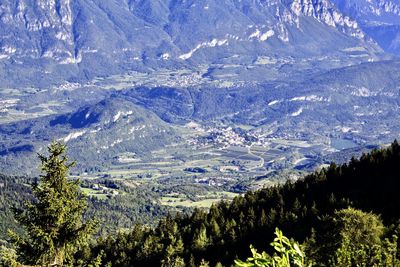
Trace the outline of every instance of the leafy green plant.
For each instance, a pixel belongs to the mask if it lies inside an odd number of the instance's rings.
[[[8,248],[5,246],[1,246],[0,249],[0,267],[15,267],[19,266],[18,262],[17,261],[17,256],[15,250]]]
[[[271,245],[276,251],[272,257],[265,252],[259,253],[251,244],[250,249],[252,253],[252,257],[249,257],[245,262],[240,260],[235,260],[236,266],[241,267],[254,267],[252,266],[261,267],[291,267],[289,266],[305,267],[306,266],[304,253],[297,242],[291,241],[286,237],[283,234],[277,227],[275,233],[275,237]]]
[[[379,216],[372,213],[368,213],[352,208],[346,208],[335,212],[335,214],[324,219],[323,227],[317,234],[317,239],[312,246],[314,253],[306,252],[315,262],[329,266],[343,267],[358,266],[399,266],[398,258],[396,260],[397,248],[397,236],[388,234],[386,229]]]

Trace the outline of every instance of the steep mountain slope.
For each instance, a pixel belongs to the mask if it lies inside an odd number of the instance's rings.
[[[400,125],[394,120],[398,108],[400,73],[400,61],[386,61],[385,62],[369,63],[334,70],[310,77],[305,78],[300,82],[275,83],[260,85],[247,85],[242,87],[221,89],[211,88],[192,89],[152,88],[142,88],[130,90],[124,93],[128,99],[153,111],[166,121],[179,123],[194,120],[201,122],[214,121],[237,124],[248,124],[267,128],[280,135],[299,135],[303,134],[332,135],[338,133],[357,136],[365,140],[380,139],[389,134],[391,139],[395,138]],[[314,128],[320,130],[312,132],[308,129]]]
[[[165,146],[175,140],[176,136],[173,129],[154,114],[120,98],[111,98],[102,101],[92,106],[82,108],[70,114],[51,116],[9,124],[0,125],[1,142],[0,147],[0,154],[3,167],[7,173],[21,173],[36,174],[37,160],[34,155],[33,151],[42,152],[50,140],[60,140],[68,144],[71,155],[79,162],[78,169],[98,169],[106,162],[108,163],[119,154],[126,152],[133,152],[140,156],[145,155],[148,151]],[[13,161],[16,157],[22,166]],[[20,171],[16,172],[19,167]]]
[[[267,146],[270,140],[277,139],[306,141],[320,145],[316,153],[321,155],[324,146],[331,146],[332,139],[346,140],[350,143],[350,147],[386,143],[398,137],[400,126],[398,118],[399,107],[400,61],[384,61],[341,68],[305,77],[300,81],[278,81],[262,84],[248,84],[241,86],[226,88],[206,87],[196,88],[142,87],[113,92],[97,104],[87,105],[65,115],[54,115],[33,119],[27,119],[0,125],[0,168],[5,168],[4,173],[16,174],[16,165],[20,172],[31,171],[36,164],[34,154],[54,139],[64,140],[70,148],[71,156],[80,162],[81,171],[91,166],[96,169],[113,165],[123,153],[133,153],[146,162],[146,155],[170,143],[184,144],[196,134],[182,135],[187,129],[185,125],[192,122],[208,127],[236,127],[243,124],[249,127],[248,133]],[[192,154],[192,146],[183,148],[182,153]],[[79,97],[79,89],[74,97]]]
[[[258,55],[305,57],[327,55],[335,56],[346,55],[342,50],[354,47],[364,47],[372,57],[381,50],[366,37],[355,21],[343,15],[327,0],[310,1],[306,0],[242,1],[237,0],[179,1],[175,0],[163,1],[134,0],[128,1],[71,1],[7,0],[0,3],[0,38],[1,42],[0,55],[0,73],[5,83],[18,78],[19,84],[36,82],[40,84],[78,75],[82,78],[89,78],[93,75],[106,75],[144,67],[155,68],[164,66],[195,65],[202,63],[232,62],[247,63],[256,59]]]
[[[398,61],[364,63],[381,59],[381,49],[365,34],[356,21],[343,14],[328,0],[225,0],[221,1],[177,0],[114,0],[110,1],[86,0],[67,1],[8,0],[0,2],[0,98],[0,115],[4,115],[0,129],[0,166],[11,166],[11,161],[19,157],[20,164],[53,139],[62,139],[70,145],[73,157],[82,163],[82,170],[89,166],[96,168],[116,160],[121,152],[142,153],[172,142],[179,136],[168,123],[179,124],[177,128],[193,120],[208,127],[216,122],[220,125],[247,125],[269,138],[273,137],[315,140],[328,146],[332,136],[344,136],[361,144],[385,141],[392,138],[399,126],[392,118],[398,108]],[[141,132],[133,139],[130,129]],[[33,162],[24,169],[29,171],[37,164]],[[82,156],[83,149],[88,149],[86,158]],[[48,86],[60,82],[63,86]],[[122,72],[126,75],[109,75]],[[358,123],[361,119],[368,123]],[[138,88],[141,83],[147,86]]]
[[[360,27],[380,45],[384,49],[389,52],[400,55],[400,1],[396,0],[375,0],[371,1],[365,0],[333,0],[337,7],[345,14],[360,23]]]

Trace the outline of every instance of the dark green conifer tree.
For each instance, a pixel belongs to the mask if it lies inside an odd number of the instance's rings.
[[[24,264],[46,266],[59,266],[72,265],[71,261],[74,254],[81,247],[86,244],[88,238],[95,228],[95,222],[92,220],[84,222],[83,217],[86,207],[86,199],[79,189],[79,180],[71,181],[67,179],[69,170],[76,162],[69,163],[66,154],[66,146],[60,143],[53,142],[48,148],[49,156],[39,155],[41,162],[41,168],[42,174],[38,183],[33,186],[33,194],[36,200],[26,204],[25,210],[16,210],[15,215],[16,219],[26,230],[26,236],[17,234],[10,231],[11,238],[16,247],[16,251],[18,256],[18,261]]]

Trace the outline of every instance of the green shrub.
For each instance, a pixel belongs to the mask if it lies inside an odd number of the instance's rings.
[[[273,256],[268,255],[266,252],[258,253],[256,249],[251,245],[250,248],[252,253],[252,257],[248,258],[245,262],[240,260],[235,260],[236,266],[241,267],[251,267],[255,266],[260,267],[291,267],[289,266],[305,267],[306,266],[304,253],[297,242],[292,241],[285,237],[281,231],[276,227],[275,234],[276,236],[271,244],[275,251],[276,251]]]

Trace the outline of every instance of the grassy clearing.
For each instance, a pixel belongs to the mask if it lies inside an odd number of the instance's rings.
[[[57,112],[51,108],[63,106],[62,105],[64,104],[53,101],[50,101],[50,102],[37,105],[34,110],[18,110],[13,106],[10,107],[4,115],[0,117],[0,123],[6,123],[15,122],[28,119],[32,119],[46,116],[50,115],[57,114]]]
[[[96,190],[89,188],[81,188],[81,191],[86,195],[90,197],[95,197],[99,199],[106,199],[108,198],[108,194],[105,194],[101,192],[103,191]]]
[[[192,201],[187,199],[177,198],[168,197],[164,197],[160,199],[162,205],[174,207],[180,207],[196,208],[194,207],[203,208],[210,208],[212,204],[217,202],[221,200],[219,199],[208,199],[197,201]]]
[[[181,194],[172,193],[167,196],[161,197],[160,201],[162,205],[174,207],[201,208],[210,208],[213,203],[216,203],[222,200],[232,200],[236,196],[238,196],[238,194],[230,192],[222,191],[220,192],[210,192],[205,195],[203,195],[196,197],[200,200],[194,201],[189,199]]]

